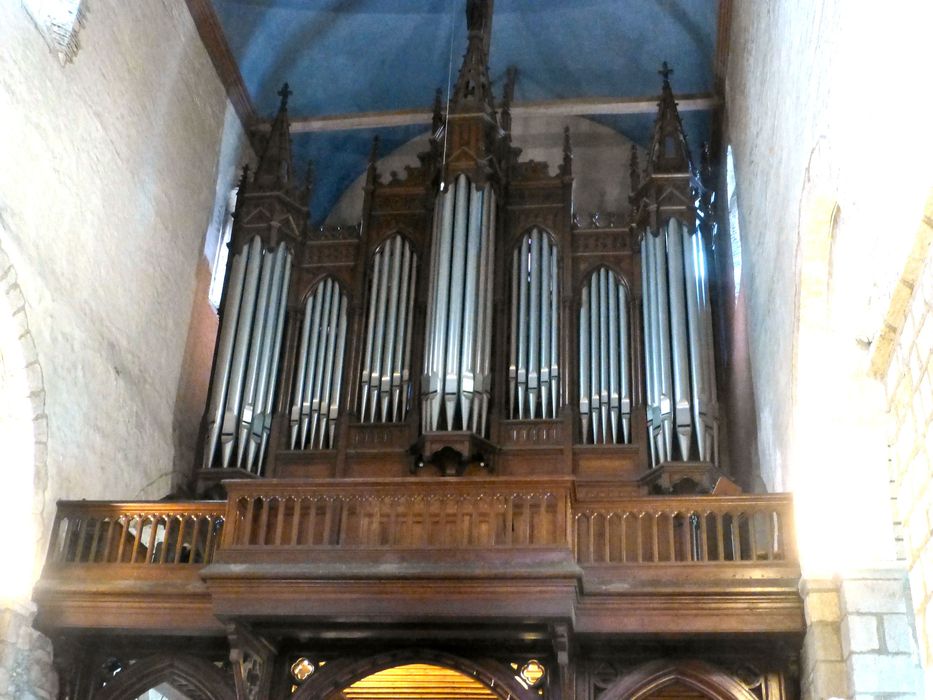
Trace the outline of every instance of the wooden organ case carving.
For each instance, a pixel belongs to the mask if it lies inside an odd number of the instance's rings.
[[[784,495],[709,495],[723,474],[710,293],[711,190],[692,162],[665,64],[655,130],[642,168],[634,145],[630,158],[630,212],[582,219],[574,210],[573,135],[565,128],[560,164],[524,160],[512,137],[511,110],[516,74],[511,70],[497,102],[487,69],[493,2],[467,0],[468,47],[448,105],[436,96],[431,133],[415,167],[380,173],[378,140],[368,160],[360,225],[311,227],[307,207],[312,177],[296,178],[289,135],[287,84],[255,170],[241,178],[196,482],[199,494],[221,500],[148,503],[61,502],[39,592],[40,626],[54,636],[67,699],[90,700],[145,690],[160,679],[204,698],[359,698],[348,689],[381,671],[421,663],[459,672],[489,688],[488,697],[558,700],[646,697],[787,698],[803,627],[790,498]]]

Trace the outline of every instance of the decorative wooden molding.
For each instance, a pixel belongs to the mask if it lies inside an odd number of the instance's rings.
[[[249,129],[259,118],[248,93],[236,60],[227,42],[221,25],[210,0],[186,0],[189,11],[194,21],[201,39],[231,102],[245,130]]]
[[[656,114],[658,100],[656,96],[628,98],[578,98],[517,103],[511,106],[512,117],[537,116],[541,117],[640,114]],[[429,126],[432,122],[432,113],[430,109],[415,108],[389,111],[375,111],[317,116],[296,117],[290,121],[292,134],[301,133],[380,128],[416,125]],[[698,93],[676,95],[680,112],[712,110],[719,106],[721,100],[713,93]],[[255,126],[258,131],[269,131],[271,122],[263,122]],[[190,4],[208,0],[188,0]]]

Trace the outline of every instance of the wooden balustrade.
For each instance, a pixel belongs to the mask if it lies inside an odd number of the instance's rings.
[[[535,481],[519,479],[474,480],[424,479],[405,481],[389,480],[340,480],[314,484],[282,481],[228,482],[229,521],[223,542],[223,548],[266,547],[319,548],[482,549],[508,547],[569,547],[570,480]]]
[[[695,496],[623,498],[575,502],[570,479],[553,479],[545,482],[522,479],[334,480],[316,483],[281,480],[228,482],[229,501],[134,503],[60,502],[48,555],[48,566],[76,564],[161,564],[202,565],[211,562],[216,548],[395,549],[490,549],[508,547],[572,548],[580,566],[769,562],[796,563],[791,499],[784,495],[719,497]]]
[[[699,496],[649,497],[582,503],[574,506],[574,545],[577,561],[584,566],[607,564],[671,564],[765,562],[796,563],[791,499],[785,495],[749,496],[729,497]]]
[[[46,563],[50,567],[75,564],[188,565],[203,565],[210,562],[221,537],[225,518],[226,503],[218,501],[119,503],[77,501],[59,503]]]

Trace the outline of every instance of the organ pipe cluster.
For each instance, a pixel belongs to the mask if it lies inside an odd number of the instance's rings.
[[[274,395],[279,362],[292,256],[283,242],[273,250],[265,249],[257,235],[243,247],[233,258],[223,309],[223,324],[217,347],[207,428],[206,465],[227,468],[237,467],[260,475],[268,446]]]
[[[510,417],[521,419],[554,418],[558,415],[559,395],[558,328],[558,277],[557,250],[548,233],[535,228],[522,237],[519,247],[513,253],[512,260],[510,357],[509,364]]]
[[[677,459],[685,461],[693,458],[718,463],[718,406],[716,394],[712,326],[705,250],[701,233],[675,218],[668,220],[657,233],[648,232],[643,238],[641,249],[645,335],[647,417],[652,464]]]
[[[427,313],[424,373],[422,381],[422,426],[424,431],[469,431],[485,437],[491,383],[490,362],[492,323],[493,260],[495,245],[495,195],[491,186],[475,187],[465,174],[460,174],[447,190],[438,195],[433,228],[433,252]]]
[[[629,345],[629,297],[627,288],[615,273],[604,266],[592,273],[583,287],[579,325],[579,381],[580,391],[579,408],[583,441],[591,444],[630,443],[631,409],[632,402]]]
[[[341,395],[347,325],[347,298],[340,286],[334,279],[328,277],[318,283],[306,301],[299,345],[299,351],[290,416],[290,446],[292,450],[309,449],[333,448]]]
[[[404,420],[410,406],[410,367],[412,326],[417,267],[417,259],[408,241],[400,235],[396,235],[379,247],[373,258],[370,274],[371,283],[364,340],[365,345],[360,397],[360,417],[362,422],[400,422]]]

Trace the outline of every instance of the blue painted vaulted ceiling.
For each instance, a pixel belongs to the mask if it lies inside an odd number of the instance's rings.
[[[252,101],[262,118],[272,118],[277,107],[279,86],[287,80],[294,92],[288,107],[291,118],[366,111],[430,108],[437,87],[446,90],[451,51],[454,83],[466,45],[465,0],[212,0]],[[495,0],[489,72],[499,96],[508,66],[518,67],[515,102],[583,97],[643,97],[660,93],[659,65],[666,60],[675,70],[671,80],[676,94],[714,92],[714,61],[719,0]],[[313,159],[317,174],[311,205],[313,222],[321,222],[347,186],[364,170],[373,134],[381,136],[383,155],[425,131],[424,125],[395,128],[310,133],[294,135],[295,167],[302,172],[308,159]],[[653,115],[594,117],[644,147],[650,138]],[[695,158],[701,142],[709,138],[710,118],[707,112],[687,112],[682,115]]]

